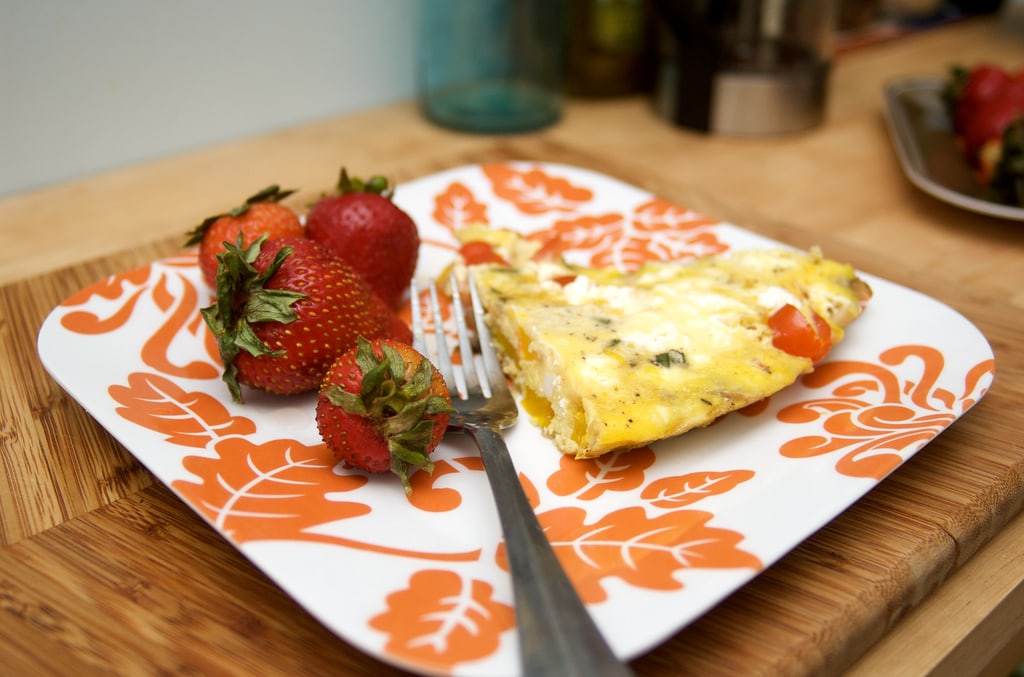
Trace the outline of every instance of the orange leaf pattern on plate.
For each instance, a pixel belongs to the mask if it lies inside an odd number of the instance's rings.
[[[227,437],[213,445],[218,457],[190,456],[183,461],[184,468],[201,478],[199,484],[181,479],[172,485],[203,511],[216,527],[240,543],[271,538],[305,540],[311,535],[302,533],[304,529],[331,521],[366,514],[371,508],[361,503],[332,501],[322,498],[326,493],[351,491],[365,484],[368,480],[362,475],[339,475],[331,472],[337,461],[325,445],[306,445],[294,440],[280,439],[258,444],[243,438]]]
[[[548,478],[547,487],[558,496],[573,496],[580,500],[593,500],[608,491],[630,491],[642,485],[644,481],[644,471],[653,464],[655,459],[654,452],[648,447],[642,447],[631,450],[612,452],[597,458],[579,460],[563,455],[559,461],[559,469]]]
[[[461,182],[456,181],[449,185],[445,191],[435,197],[435,207],[432,215],[435,221],[449,229],[453,233],[463,227],[473,224],[488,224],[487,205],[476,200],[470,190]]]
[[[140,289],[129,296],[121,307],[114,313],[104,318],[100,317],[94,313],[87,311],[78,311],[69,313],[62,318],[62,324],[69,330],[80,334],[95,335],[112,332],[125,324],[133,314],[136,304],[146,290]]]
[[[787,441],[779,450],[784,457],[805,458],[842,451],[835,467],[838,473],[849,476],[881,479],[902,463],[905,457],[935,437],[984,393],[978,391],[981,380],[995,369],[992,360],[983,361],[969,371],[961,395],[936,385],[944,367],[944,355],[934,348],[918,345],[908,345],[889,349],[880,355],[881,364],[855,361],[826,362],[801,380],[807,387],[816,388],[834,385],[831,397],[808,400],[787,406],[778,412],[777,419],[785,423],[804,424],[824,417],[824,435],[803,436]],[[923,365],[919,380],[904,380],[887,365],[898,366],[915,357]]]
[[[496,196],[513,204],[521,212],[532,215],[548,212],[569,212],[574,211],[593,198],[593,192],[588,188],[574,184],[565,179],[551,175],[539,168],[521,170],[509,165],[501,164],[483,165],[483,173],[491,182],[493,191]]]
[[[61,317],[61,324],[71,332],[89,335],[108,334],[122,328],[132,316],[138,303],[143,299],[148,299],[153,307],[164,314],[164,322],[157,331],[148,336],[142,346],[141,355],[146,365],[169,376],[179,376],[198,379],[214,379],[220,376],[218,352],[212,333],[208,331],[200,315],[199,290],[176,270],[173,277],[183,288],[180,297],[168,287],[172,276],[162,271],[163,266],[149,265],[93,285],[61,304],[67,308],[88,303],[95,297],[122,302],[113,312],[102,316],[91,310],[72,311]],[[174,346],[179,340],[191,345],[191,337],[202,336],[204,345],[204,360],[195,360],[179,365],[170,357]],[[184,263],[170,258],[160,264],[184,268]],[[190,258],[190,266],[195,269],[195,259]],[[155,281],[151,281],[155,271]]]
[[[194,251],[105,279],[66,299],[41,329],[40,355],[78,401],[99,400],[130,427],[110,425],[112,433],[127,432],[135,454],[236,545],[264,541],[250,552],[258,566],[265,551],[287,560],[280,582],[324,564],[314,554],[309,561],[293,559],[295,541],[354,550],[353,573],[366,579],[366,599],[326,609],[319,593],[294,593],[297,601],[363,650],[414,669],[471,674],[477,665],[509,673],[503,636],[515,627],[511,607],[493,598],[497,565],[508,567],[499,528],[483,529],[471,501],[485,481],[479,456],[446,442],[435,456],[435,474],[414,473],[411,498],[389,479],[371,478],[338,462],[324,445],[294,440],[264,402],[239,411],[213,380],[221,374],[216,346],[198,311],[211,293],[200,280]],[[851,342],[848,349],[860,360],[825,362],[780,398],[809,398],[779,409],[768,399],[739,411],[744,418],[767,414],[763,422],[724,417],[712,433],[763,425],[778,438],[778,454],[754,455],[734,468],[697,463],[674,442],[631,450],[582,461],[538,454],[533,433],[514,433],[519,479],[549,538],[585,601],[617,607],[631,586],[648,592],[688,590],[665,600],[680,616],[636,619],[660,632],[691,618],[688,569],[763,569],[758,550],[740,549],[743,539],[765,530],[793,540],[807,524],[761,524],[743,518],[751,479],[783,466],[778,498],[794,522],[801,522],[803,490],[822,481],[842,496],[825,509],[843,509],[871,480],[883,477],[982,397],[994,371],[992,359],[967,358],[943,336],[931,348],[930,336],[909,330],[907,339],[889,339],[878,357]],[[684,260],[766,243],[756,236],[584,171],[558,165],[511,163],[468,168],[404,192],[423,231],[423,276],[439,274],[458,248],[454,229],[499,218],[542,244],[544,253],[578,263],[632,269],[650,260]],[[872,314],[883,318],[908,303],[899,288],[882,281]],[[466,514],[474,516],[467,546],[444,546],[432,534],[467,528]],[[784,461],[833,454],[835,472],[805,471],[810,464]],[[414,517],[415,528],[392,537],[393,517]],[[76,358],[84,336],[97,357],[94,366]],[[352,614],[363,633],[345,631],[337,621]],[[448,296],[443,295],[445,333],[453,339]],[[964,349],[975,355],[988,348],[966,337]],[[718,452],[703,447],[716,436],[696,436],[698,452]],[[139,427],[154,435],[134,436]]]
[[[205,361],[192,361],[182,365],[176,364],[170,357],[174,343],[183,335],[186,341],[190,337],[200,336],[204,338],[207,355],[216,350],[213,335],[208,329],[200,314],[198,293],[195,287],[189,284],[184,285],[184,292],[181,299],[177,299],[168,289],[166,276],[162,274],[153,288],[153,296],[158,306],[168,314],[164,323],[149,338],[142,347],[142,358],[146,365],[171,376],[180,376],[197,379],[215,379],[220,377],[221,371],[220,367]]]
[[[446,460],[434,461],[433,472],[415,472],[410,477],[412,492],[408,497],[411,504],[420,509],[430,512],[446,512],[458,508],[462,502],[462,495],[457,489],[440,487],[434,485],[445,476],[461,472],[453,463]]]
[[[589,215],[555,222],[550,230],[534,234],[532,238],[543,242],[538,257],[556,258],[569,251],[590,251],[590,257],[582,263],[593,266],[617,268],[624,271],[633,271],[649,261],[681,261],[720,253],[728,250],[728,245],[720,241],[713,228],[718,222],[659,199],[654,199],[637,206],[630,214],[608,213],[596,216]]]
[[[732,470],[722,472],[708,471],[661,478],[650,483],[641,493],[641,498],[658,508],[673,509],[689,505],[707,497],[725,493],[739,484],[752,478],[756,473],[749,470]]]
[[[368,482],[367,476],[360,474],[340,474],[334,471],[337,460],[324,444],[306,445],[295,440],[279,439],[257,444],[244,438],[226,437],[213,445],[218,457],[190,456],[183,460],[184,468],[201,478],[198,483],[179,479],[171,485],[184,496],[221,531],[240,544],[260,540],[291,540],[327,543],[383,554],[427,560],[454,561],[476,560],[480,549],[463,552],[440,552],[412,550],[312,531],[312,527],[371,513],[371,507],[363,502],[335,500],[333,494],[357,490]],[[396,495],[404,501],[404,493]]]
[[[538,518],[558,557],[581,597],[587,603],[603,602],[607,596],[600,582],[607,577],[617,577],[634,586],[654,590],[673,590],[683,587],[673,574],[685,568],[762,568],[759,558],[736,547],[744,536],[738,532],[706,525],[713,515],[703,511],[677,510],[652,518],[638,505],[606,513],[595,522],[587,524],[587,511],[574,507],[558,508],[539,514]],[[503,544],[498,548],[497,561],[502,568],[508,569],[507,555]]]
[[[771,401],[771,397],[767,397],[763,399],[736,410],[736,413],[746,417],[754,417],[759,415],[766,411]]]
[[[407,588],[388,594],[386,611],[370,619],[369,626],[387,634],[386,650],[389,654],[422,665],[430,665],[439,670],[446,670],[459,663],[483,658],[496,650],[501,634],[513,628],[515,624],[513,609],[509,605],[493,600],[493,587],[483,580],[467,580],[455,572],[443,570],[422,570],[411,575]]]
[[[113,312],[103,318],[93,312],[83,310],[70,312],[61,317],[61,324],[71,332],[89,335],[109,333],[123,326],[133,314],[136,305],[146,288],[135,288],[144,285],[149,278],[153,264],[125,273],[113,276],[94,284],[71,296],[61,303],[61,307],[73,307],[86,304],[96,297],[112,301],[121,299],[123,303]]]
[[[187,392],[174,382],[160,375],[137,372],[129,375],[127,385],[113,385],[108,388],[109,395],[120,405],[115,411],[122,417],[140,426],[164,434],[166,442],[187,447],[204,448],[212,441],[228,435],[247,435],[256,431],[256,423],[245,417],[231,415],[226,408],[217,398],[202,392]]]
[[[111,300],[115,300],[127,294],[125,286],[134,287],[145,284],[151,273],[152,263],[134,270],[111,276],[101,281],[88,286],[65,299],[59,306],[64,307],[72,307],[85,304],[95,297]]]

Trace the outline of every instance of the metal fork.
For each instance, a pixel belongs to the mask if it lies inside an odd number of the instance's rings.
[[[462,360],[461,383],[450,359],[435,282],[429,282],[430,311],[433,317],[436,354],[435,363],[448,383],[455,414],[450,418],[449,431],[468,433],[478,445],[497,508],[508,555],[515,604],[522,674],[529,676],[625,676],[633,673],[614,655],[577,594],[550,545],[523,490],[500,430],[514,424],[518,411],[496,357],[476,289],[470,277],[470,294],[480,352],[474,352],[457,283],[451,283],[452,308]],[[418,285],[414,280],[411,289],[414,348],[430,357],[424,332]]]

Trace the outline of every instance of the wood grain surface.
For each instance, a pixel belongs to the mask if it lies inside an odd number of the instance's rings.
[[[563,122],[541,133],[508,138],[460,134],[432,127],[407,103],[220,146],[0,201],[0,486],[0,674],[403,674],[346,645],[303,611],[150,475],[44,372],[36,355],[35,336],[45,315],[66,296],[97,280],[180,250],[181,232],[272,181],[301,187],[300,200],[330,188],[339,164],[390,175],[400,182],[460,164],[530,158],[585,166],[645,188],[673,201],[798,246],[821,245],[829,256],[926,293],[959,310],[983,331],[997,355],[995,385],[977,406],[855,505],[694,624],[632,664],[639,675],[831,675],[899,666],[899,674],[968,674],[982,671],[1024,629],[1024,560],[1022,511],[1024,500],[1024,225],[966,212],[917,192],[900,173],[881,115],[881,87],[890,76],[942,72],[951,60],[1024,63],[1024,42],[992,20],[976,20],[843,55],[834,72],[826,124],[807,134],[779,138],[717,139],[676,129],[656,118],[643,98],[569,103]],[[922,637],[947,643],[922,649]],[[899,644],[917,638],[916,655]],[[937,603],[933,617],[916,613]]]

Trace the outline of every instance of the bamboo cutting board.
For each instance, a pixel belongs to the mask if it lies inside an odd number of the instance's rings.
[[[153,478],[46,375],[35,354],[35,335],[45,315],[64,297],[101,278],[179,251],[176,237],[5,285],[0,291],[0,368],[2,393],[0,511],[3,515],[0,558],[0,634],[11,651],[0,652],[0,665],[17,673],[44,670],[64,674],[168,672],[294,674],[401,674],[345,645],[305,613]],[[978,405],[845,513],[689,628],[633,664],[638,674],[833,674],[849,666],[909,609],[919,603],[1024,506],[1024,458],[1018,437],[1024,426],[1024,313],[933,277],[911,272],[883,254],[858,249],[826,234],[760,220],[757,215],[675,183],[652,170],[642,183],[662,196],[797,246],[822,245],[830,257],[848,260],[861,269],[933,295],[967,316],[987,336],[997,356],[994,387]],[[401,163],[396,174],[409,178],[473,161],[536,159],[584,165],[628,182],[638,178],[614,162],[545,140],[499,141],[470,153],[438,154]]]

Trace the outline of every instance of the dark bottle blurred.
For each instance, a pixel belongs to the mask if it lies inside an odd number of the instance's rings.
[[[654,101],[656,112],[680,126],[707,132],[743,135],[789,133],[812,128],[823,121],[838,0],[651,0],[661,20],[660,63]]]
[[[566,91],[569,95],[581,97],[613,97],[648,91],[653,87],[656,65],[655,33],[654,20],[645,0],[568,0],[568,14]]]

